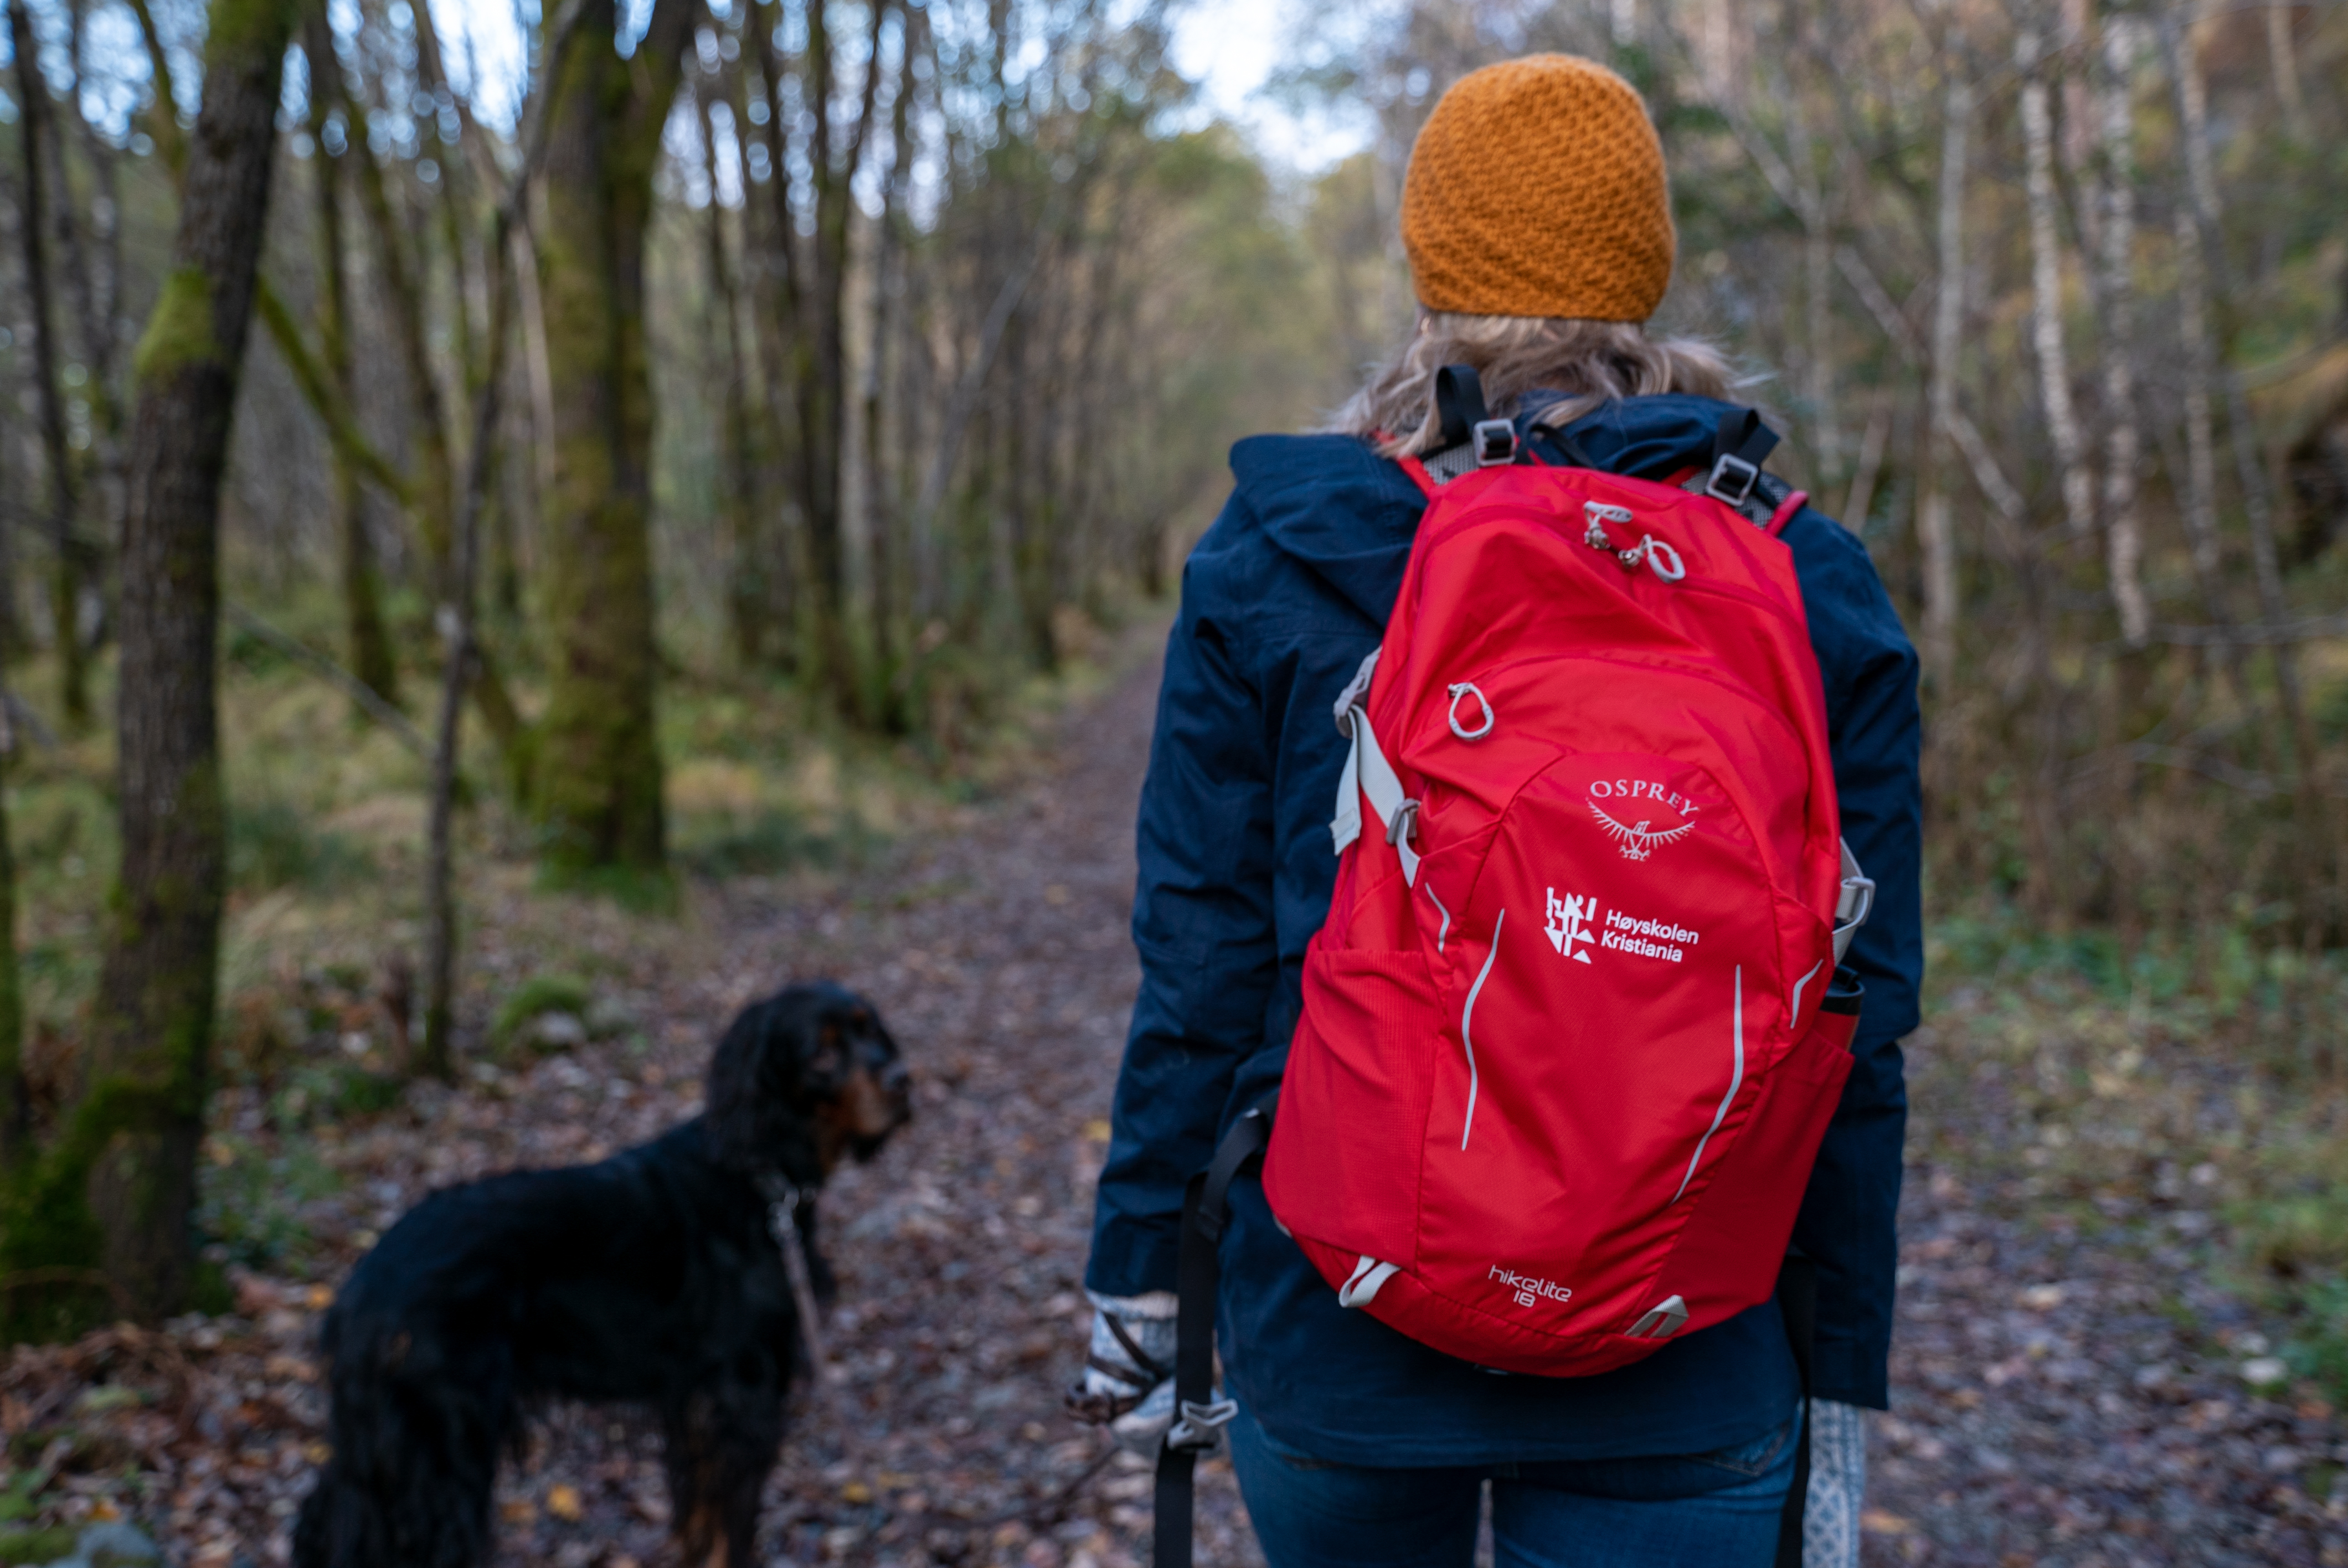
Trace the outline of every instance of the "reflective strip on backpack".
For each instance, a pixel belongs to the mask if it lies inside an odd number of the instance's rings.
[[[1704,1151],[1711,1137],[1718,1132],[1742,1084],[1745,1075],[1745,1054],[1742,1022],[1741,964],[1734,969],[1732,1021],[1733,1069],[1730,1082],[1709,1127],[1699,1141],[1684,1175],[1671,1201],[1675,1204],[1685,1192],[1695,1173]]]

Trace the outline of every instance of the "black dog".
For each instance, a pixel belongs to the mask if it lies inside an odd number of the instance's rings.
[[[762,1485],[778,1456],[786,1394],[800,1355],[799,1320],[785,1258],[768,1220],[776,1204],[790,1200],[820,1298],[831,1279],[814,1246],[813,1192],[844,1155],[867,1159],[910,1114],[908,1072],[870,1005],[835,984],[797,985],[743,1011],[716,1048],[706,1082],[705,1112],[658,1139],[593,1165],[509,1173],[434,1194],[400,1220],[357,1266],[325,1319],[322,1345],[330,1363],[332,1456],[301,1512],[293,1545],[297,1568],[473,1568],[489,1558],[492,1484],[499,1455],[519,1446],[532,1402],[564,1398],[647,1406],[663,1423],[674,1528],[689,1564],[748,1568]]]

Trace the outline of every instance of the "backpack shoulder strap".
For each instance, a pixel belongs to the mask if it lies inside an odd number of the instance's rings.
[[[1525,458],[1513,423],[1490,415],[1477,370],[1463,364],[1442,366],[1436,377],[1435,395],[1439,430],[1437,447],[1422,457],[1403,459],[1405,468],[1431,497],[1435,488],[1476,469],[1519,462]]]

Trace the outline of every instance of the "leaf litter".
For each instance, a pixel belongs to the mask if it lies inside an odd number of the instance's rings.
[[[594,1160],[693,1114],[707,1047],[738,1005],[792,979],[831,974],[874,997],[918,1074],[916,1121],[870,1165],[840,1172],[821,1199],[827,1249],[842,1287],[826,1335],[833,1386],[801,1389],[761,1523],[768,1562],[1136,1568],[1148,1558],[1150,1475],[1058,1411],[1058,1391],[1077,1371],[1088,1310],[1080,1284],[1108,1101],[1137,978],[1125,923],[1133,881],[1131,825],[1153,708],[1154,671],[1143,669],[1068,721],[1057,749],[1004,801],[959,812],[859,872],[808,885],[748,880],[697,889],[681,937],[649,944],[609,922],[607,979],[634,1029],[560,1033],[557,1055],[474,1067],[456,1091],[419,1083],[376,1120],[313,1131],[341,1189],[298,1203],[307,1247],[232,1273],[233,1311],[14,1350],[0,1376],[0,1427],[7,1436],[0,1534],[127,1517],[151,1532],[175,1563],[284,1563],[287,1526],[325,1449],[314,1334],[333,1284],[381,1230],[431,1187],[510,1166]],[[1993,1565],[2254,1564],[2348,1568],[2348,1436],[2322,1398],[2292,1389],[2207,1261],[2207,1216],[2152,1204],[2110,1229],[2047,1223],[2036,1193],[1948,1153],[1993,1143],[1993,1102],[1939,1094],[1930,1032],[1919,1039],[1918,1099],[1933,1118],[1910,1142],[1891,1414],[1876,1424],[1867,1562]],[[500,1473],[499,1567],[644,1568],[670,1561],[657,1435],[630,1411],[561,1403],[541,1412],[521,1460]],[[1226,1463],[1201,1467],[1199,1561],[1261,1564]],[[252,1091],[228,1091],[215,1103],[215,1138],[266,1146],[273,1135]],[[520,914],[511,931],[481,918],[489,965],[510,968],[529,931]]]

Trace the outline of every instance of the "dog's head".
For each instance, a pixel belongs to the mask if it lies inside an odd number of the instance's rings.
[[[716,1049],[706,1081],[705,1115],[716,1151],[723,1163],[746,1171],[777,1170],[803,1185],[822,1180],[847,1156],[868,1160],[911,1114],[910,1075],[895,1043],[867,1000],[836,983],[798,984],[747,1008],[735,1020]]]

